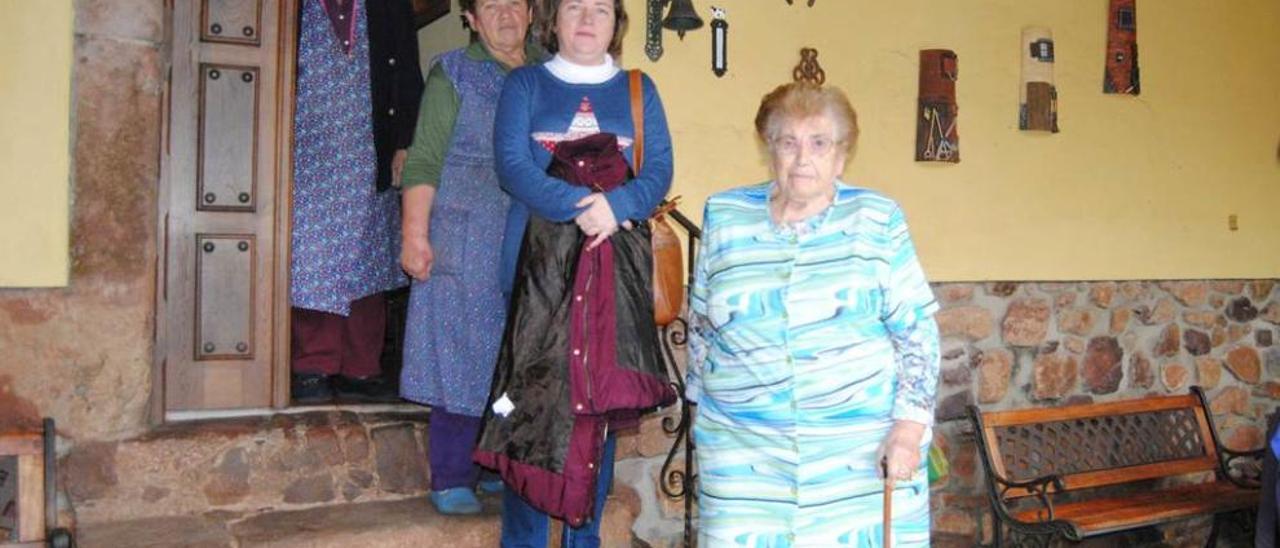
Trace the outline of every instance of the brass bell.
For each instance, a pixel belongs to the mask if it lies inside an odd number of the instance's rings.
[[[663,28],[677,31],[679,37],[683,39],[685,31],[697,29],[703,26],[703,21],[698,15],[692,4],[692,0],[665,0],[672,4],[667,14],[662,23]]]

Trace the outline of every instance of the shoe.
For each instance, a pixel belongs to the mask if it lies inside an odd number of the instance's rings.
[[[478,482],[477,487],[479,492],[485,494],[499,494],[503,492],[505,488],[503,481],[499,479],[494,479],[492,480],[483,480]]]
[[[334,394],[329,377],[322,374],[294,373],[291,377],[291,396],[294,404],[306,404],[325,403],[333,400]]]
[[[464,487],[458,487],[430,492],[429,499],[439,513],[447,515],[470,515],[479,514],[482,510],[482,506],[472,490]]]
[[[394,402],[399,401],[398,389],[382,375],[372,375],[368,377],[360,378],[338,375],[333,378],[333,387],[339,398],[369,402]]]

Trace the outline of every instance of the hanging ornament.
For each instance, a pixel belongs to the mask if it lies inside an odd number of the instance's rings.
[[[646,37],[645,52],[648,58],[652,61],[658,61],[662,56],[664,52],[662,41],[662,25],[663,9],[665,6],[665,0],[647,0],[646,11]]]
[[[818,52],[815,48],[805,48],[800,49],[801,61],[793,70],[793,80],[797,82],[806,82],[820,86],[825,83],[825,72],[817,62]]]
[[[728,26],[725,9],[712,6],[712,15],[713,19],[711,23],[712,35],[712,70],[717,77],[722,77],[727,71],[727,38]]]
[[[679,37],[682,41],[686,31],[693,30],[700,28],[704,25],[702,20],[697,14],[696,9],[693,7],[692,0],[665,0],[672,5],[662,23],[663,28],[676,31]]]
[[[918,108],[916,142],[916,161],[934,161],[956,163],[960,162],[956,121],[958,111],[955,92],[955,83],[958,78],[958,58],[952,50],[931,49],[920,51]]]
[[[1028,27],[1022,31],[1022,54],[1021,73],[1022,85],[1020,91],[1019,128],[1023,130],[1033,130],[1058,132],[1057,115],[1057,92],[1054,83],[1054,44],[1050,29],[1038,27]]]
[[[810,7],[814,7],[815,0],[808,0],[807,4],[809,8]],[[793,5],[793,0],[786,0],[789,5]]]
[[[1140,91],[1135,1],[1131,0],[1110,0],[1107,33],[1107,54],[1103,89],[1106,94],[1125,94],[1138,95]]]

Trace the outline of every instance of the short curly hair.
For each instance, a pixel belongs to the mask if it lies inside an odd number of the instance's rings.
[[[778,87],[763,97],[755,119],[755,125],[758,136],[766,143],[771,143],[781,130],[784,122],[791,120],[798,120],[819,116],[829,116],[835,125],[837,133],[836,137],[846,153],[852,149],[859,135],[859,131],[856,113],[845,94],[840,88],[833,86],[823,86],[807,82],[793,82]]]
[[[555,28],[558,10],[561,4],[561,0],[535,0],[536,7],[534,16],[533,33],[536,40],[550,53],[557,53],[559,48],[558,37],[555,32]],[[615,57],[621,54],[623,37],[626,31],[629,19],[622,0],[613,0],[615,15],[613,34],[609,46],[609,53]]]

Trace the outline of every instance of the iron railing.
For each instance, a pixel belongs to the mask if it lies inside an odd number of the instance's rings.
[[[677,317],[674,321],[661,329],[661,342],[664,355],[671,375],[671,384],[678,396],[679,415],[663,417],[662,424],[663,431],[676,437],[661,468],[661,489],[664,495],[675,500],[683,500],[683,545],[687,548],[695,547],[693,520],[692,516],[697,493],[697,473],[693,470],[695,445],[690,431],[692,422],[690,403],[685,399],[684,375],[677,366],[676,355],[688,347],[689,323],[685,317]],[[702,235],[701,229],[679,210],[673,208],[668,214],[688,234],[685,260],[689,281],[693,280],[693,270],[698,241]],[[682,457],[683,463],[677,462]]]

